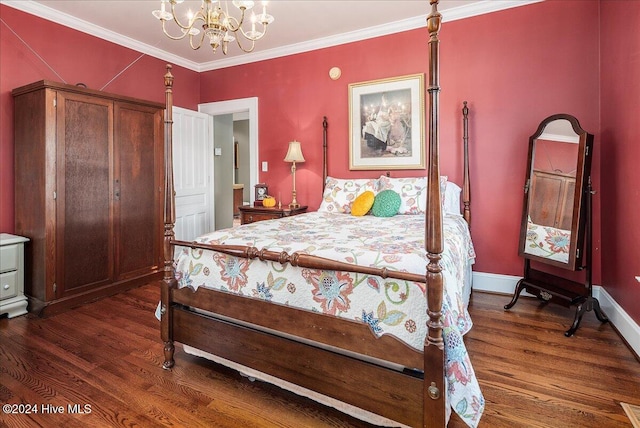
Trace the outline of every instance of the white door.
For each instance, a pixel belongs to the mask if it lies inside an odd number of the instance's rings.
[[[214,198],[212,138],[212,117],[206,114],[181,108],[173,107],[173,155],[176,214],[175,239],[190,241],[203,234],[214,230],[215,221]]]

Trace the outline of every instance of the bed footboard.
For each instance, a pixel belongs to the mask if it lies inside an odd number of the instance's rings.
[[[185,343],[215,355],[322,394],[410,426],[420,426],[422,418],[422,379],[418,377],[305,343],[237,324],[233,322],[195,312],[186,307],[175,306],[172,310],[175,327],[174,340]]]
[[[400,366],[422,371],[424,359],[423,354],[400,340],[388,335],[377,337],[367,324],[307,310],[299,309],[275,303],[200,287],[196,292],[189,288],[171,289],[171,309],[180,308],[189,308],[212,314],[216,317],[231,320],[238,324],[251,325],[266,331],[272,331],[302,342],[306,341],[316,343],[321,346],[337,349],[344,353],[351,353],[365,358],[382,360]],[[178,332],[174,329],[174,339]]]

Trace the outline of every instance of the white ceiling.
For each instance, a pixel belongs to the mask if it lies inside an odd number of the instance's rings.
[[[195,51],[190,48],[188,40],[173,41],[162,34],[160,22],[152,16],[152,11],[159,8],[160,0],[0,0],[4,4],[82,31],[196,71],[203,71],[292,54],[426,26],[426,17],[430,10],[429,2],[424,0],[347,1],[337,0],[299,0],[295,1],[273,0],[268,3],[268,11],[275,19],[264,38],[256,43],[256,49],[250,54],[244,54],[235,43],[230,45],[227,56],[223,55],[220,49],[214,54],[208,44]],[[441,0],[439,6],[444,22],[531,3],[531,0],[505,0],[501,1],[475,0]],[[186,0],[177,10],[198,10],[201,0]],[[261,2],[256,2],[257,11],[261,11]]]

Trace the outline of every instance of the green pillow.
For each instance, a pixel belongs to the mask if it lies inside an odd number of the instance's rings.
[[[401,203],[401,198],[399,194],[392,190],[383,190],[375,196],[373,207],[371,209],[372,214],[377,217],[390,217],[394,216],[398,213]]]

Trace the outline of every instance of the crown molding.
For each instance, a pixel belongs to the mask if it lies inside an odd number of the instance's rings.
[[[22,11],[103,39],[131,49],[197,72],[202,72],[271,59],[359,41],[425,27],[427,14],[403,20],[328,37],[308,41],[277,48],[231,57],[226,57],[203,63],[198,63],[181,57],[82,20],[43,5],[32,0],[0,0],[0,3]],[[499,1],[486,0],[442,11],[443,22],[449,22],[540,2],[544,0],[509,0]]]
[[[301,53],[364,40],[425,27],[428,14],[407,19],[324,38],[312,40],[277,48],[246,54],[241,56],[225,58],[200,64],[201,71],[208,71]],[[449,22],[481,15],[540,2],[545,0],[513,0],[497,1],[485,0],[479,2],[442,11],[442,22]]]

